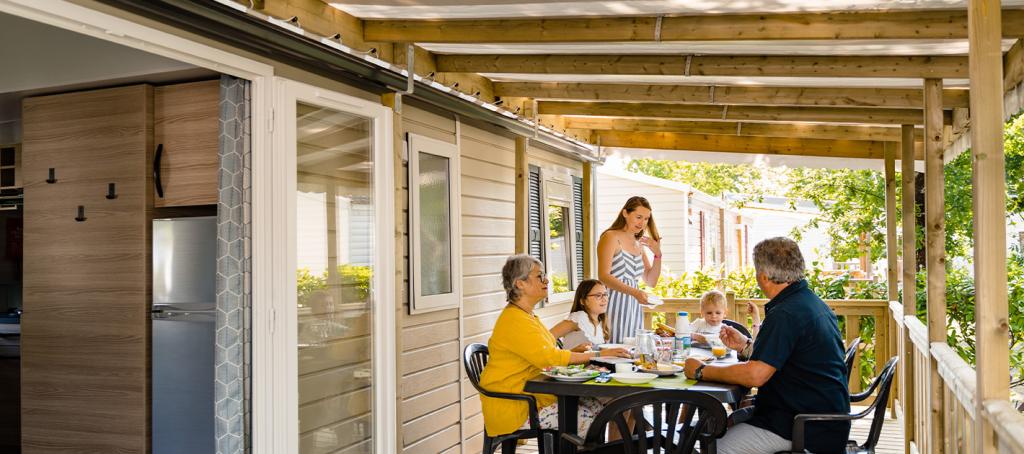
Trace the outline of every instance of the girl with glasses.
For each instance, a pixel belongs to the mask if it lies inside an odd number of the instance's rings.
[[[570,313],[566,319],[551,328],[551,334],[557,338],[563,338],[563,344],[565,348],[579,352],[586,351],[597,345],[606,343],[610,333],[610,325],[607,312],[609,294],[607,289],[599,280],[589,279],[581,282],[577,287]],[[621,353],[625,354],[624,349]]]

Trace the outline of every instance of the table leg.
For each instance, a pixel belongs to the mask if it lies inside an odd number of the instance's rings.
[[[576,450],[574,445],[561,437],[561,433],[577,434],[578,410],[579,400],[578,396],[564,396],[558,396],[558,415],[559,437],[557,441],[558,451],[559,454],[574,454]]]

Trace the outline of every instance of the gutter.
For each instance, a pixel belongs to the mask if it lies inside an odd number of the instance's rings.
[[[351,49],[334,40],[308,32],[287,21],[266,16],[248,8],[225,0],[207,1],[173,0],[95,0],[100,3],[134,14],[283,63],[378,94],[389,93],[409,93],[407,97],[436,106],[461,117],[474,119],[497,125],[513,133],[527,137],[533,142],[560,150],[578,159],[599,163],[594,147],[518,116],[513,113],[414,74],[412,86],[407,71],[387,62]]]

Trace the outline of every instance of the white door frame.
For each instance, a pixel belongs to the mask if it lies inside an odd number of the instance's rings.
[[[294,235],[288,236],[287,223],[290,219],[294,229],[295,141],[287,142],[272,130],[294,131],[295,119],[275,114],[286,97],[283,84],[273,79],[273,67],[242,56],[63,0],[0,0],[0,12],[32,19],[37,22],[153,53],[252,82],[252,254],[253,259],[252,300],[252,441],[254,454],[293,452],[297,449],[298,419],[297,373],[290,376],[293,387],[274,376],[288,365],[295,369],[295,269],[282,266],[295,261]],[[390,111],[378,105],[305,85],[324,97],[313,100],[313,104],[323,105],[336,100],[342,105],[357,106],[384,118],[374,123],[377,175],[375,191],[378,205],[378,268],[373,275],[377,299],[393,305],[395,290],[387,278],[394,276],[393,249],[393,184],[391,142],[391,117],[380,113]],[[376,453],[395,453],[395,404],[396,384],[395,373],[385,366],[394,364],[394,311],[385,310],[374,315],[374,329],[390,342],[384,345],[375,344],[375,358],[391,358],[374,363],[374,376],[385,378],[374,385],[390,396],[382,405],[380,396],[375,397],[375,427]],[[275,316],[287,305],[294,318]],[[292,167],[281,165],[286,159],[292,159]],[[290,329],[292,343],[286,343]]]
[[[275,149],[279,151],[273,155],[275,186],[283,189],[274,194],[274,204],[279,215],[273,219],[275,235],[279,240],[274,246],[277,258],[272,274],[276,283],[272,303],[278,316],[274,323],[274,333],[283,333],[282,341],[272,347],[276,366],[270,379],[283,394],[276,394],[274,425],[284,440],[280,440],[288,449],[280,452],[295,452],[298,446],[298,414],[297,295],[295,274],[297,267],[296,219],[297,215],[297,170],[296,103],[302,102],[364,117],[372,120],[373,148],[373,182],[374,222],[372,290],[371,294],[373,405],[373,446],[376,453],[397,453],[397,422],[395,418],[397,405],[396,338],[394,302],[396,268],[394,256],[394,192],[392,111],[383,105],[287,79],[275,78],[277,113],[275,123]]]

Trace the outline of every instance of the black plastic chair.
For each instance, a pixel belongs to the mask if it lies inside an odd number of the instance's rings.
[[[523,401],[528,405],[528,419],[530,429],[518,430],[514,432],[493,437],[487,435],[486,426],[483,435],[483,453],[492,454],[498,446],[502,447],[502,454],[511,454],[515,452],[518,439],[537,438],[539,454],[550,454],[554,452],[553,443],[557,431],[540,429],[537,404],[534,396],[527,394],[505,393],[491,392],[481,387],[479,383],[481,374],[488,361],[489,353],[487,345],[476,343],[472,343],[465,348],[463,358],[464,366],[470,381],[474,387],[481,395],[489,397]]]
[[[855,358],[858,351],[858,348],[861,342],[861,338],[857,336],[851,343],[847,349],[845,353],[845,362],[847,373],[848,378],[851,376]]]
[[[873,392],[878,388],[878,394],[871,406],[859,413],[853,414],[799,414],[794,417],[793,434],[791,452],[804,452],[806,423],[812,421],[850,421],[863,418],[873,413],[871,427],[867,439],[864,443],[859,445],[853,440],[848,441],[847,453],[873,453],[880,437],[885,417],[891,386],[899,358],[894,356],[886,364],[880,374],[866,391],[850,396],[851,402],[857,402],[865,400]]]
[[[727,319],[723,319],[722,323],[735,329],[748,338],[752,338],[753,337],[750,332],[745,325],[739,322]]]
[[[701,454],[716,453],[716,440],[725,434],[726,426],[726,412],[718,400],[701,392],[682,390],[649,390],[622,396],[608,403],[598,415],[583,438],[577,435],[563,434],[563,438],[574,444],[580,453],[669,454],[693,454],[696,443],[701,442]],[[615,424],[620,434],[629,434],[619,440],[607,441],[605,437],[605,426]],[[626,413],[632,414],[632,420],[636,421],[632,432],[626,420]],[[644,408],[651,406],[651,419],[645,419]],[[680,411],[685,412],[680,419]]]

